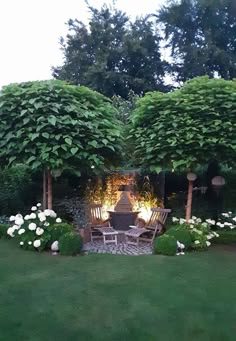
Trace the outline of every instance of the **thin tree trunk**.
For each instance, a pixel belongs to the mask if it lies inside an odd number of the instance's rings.
[[[160,182],[160,188],[161,198],[163,205],[164,208],[165,206],[165,173],[163,170],[160,174],[159,172]]]
[[[50,209],[52,209],[52,177],[51,172],[49,169],[47,173],[48,183],[48,199],[47,197],[48,201],[47,208]]]
[[[45,210],[47,206],[47,173],[44,169],[43,174],[43,210]]]
[[[188,189],[188,193],[186,209],[186,221],[188,222],[191,218],[192,205],[192,201],[193,185],[193,181],[189,181]]]

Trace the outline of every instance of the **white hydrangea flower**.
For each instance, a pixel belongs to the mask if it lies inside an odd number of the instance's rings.
[[[207,223],[205,222],[203,223],[202,224],[203,227],[207,227]]]
[[[44,209],[44,214],[47,216],[49,216],[53,218],[56,218],[57,216],[57,215],[53,210],[47,209],[45,211]]]
[[[180,220],[176,217],[172,217],[172,222],[178,222]]]
[[[192,216],[192,220],[197,220],[197,217],[196,216]]]
[[[49,209],[45,209],[44,212],[45,216],[50,216],[51,212],[51,210]]]
[[[207,219],[206,222],[207,223],[211,225],[215,225],[216,224],[215,220],[209,219]]]
[[[45,217],[46,217],[45,213],[44,212],[40,212],[39,214],[38,212],[38,218]]]
[[[23,216],[21,214],[17,214],[16,217],[16,218],[20,218],[23,219]]]
[[[21,226],[17,225],[13,225],[13,229],[16,230],[20,229]]]
[[[201,218],[197,218],[196,221],[197,223],[201,223],[202,222]]]
[[[34,207],[31,207],[31,211],[37,211],[37,207],[36,206],[32,206]]]
[[[25,234],[25,229],[20,229],[18,232],[19,235],[23,234],[24,232]]]
[[[195,240],[195,242],[193,242],[197,245],[201,243],[200,242],[199,240]]]
[[[236,221],[236,217],[235,217],[231,219],[234,221]]]
[[[37,203],[37,207],[41,207],[41,203]]]
[[[41,241],[39,240],[35,240],[33,244],[35,248],[37,248],[41,246]]]
[[[190,226],[190,229],[192,229],[194,228],[194,225],[190,224],[189,228]]]
[[[29,229],[29,230],[33,231],[36,230],[37,225],[34,223],[30,223],[28,227]]]
[[[62,221],[62,219],[61,218],[57,218],[56,221],[56,223],[61,223]]]
[[[24,242],[22,240],[19,244],[22,246],[23,244],[24,246]]]
[[[24,225],[24,219],[21,217],[16,217],[15,222],[15,224],[21,226],[23,223]]]
[[[232,226],[234,224],[227,222],[225,222],[224,225],[227,226]]]
[[[49,222],[45,222],[44,225],[45,227],[46,225],[46,227],[50,225]]]
[[[228,214],[231,215],[232,213],[232,211],[229,211]]]
[[[27,215],[23,218],[26,220],[30,220],[30,218],[31,220],[30,215]]]
[[[8,227],[7,234],[10,235],[12,237],[14,237],[14,233],[15,229],[12,228],[14,227],[10,227],[9,229]]]
[[[229,227],[231,228],[229,229],[234,229],[236,227],[233,225]]]
[[[37,217],[35,213],[31,213],[30,215],[30,219],[36,219],[36,217]]]
[[[193,219],[189,219],[188,222],[190,224],[194,224],[195,223]]]
[[[9,220],[10,222],[15,221],[16,217],[14,216],[10,216]]]
[[[38,227],[36,230],[36,235],[40,236],[41,235],[45,232],[44,231],[42,228]]]
[[[206,245],[209,247],[211,244],[209,241],[206,241]]]
[[[185,219],[181,218],[180,217],[179,223],[181,224],[183,224],[187,221]]]
[[[57,215],[55,211],[51,210],[50,217],[55,218],[57,217]]]
[[[225,217],[229,217],[229,214],[227,213],[223,213],[221,214]]]
[[[28,245],[32,245],[32,241],[28,241]]]

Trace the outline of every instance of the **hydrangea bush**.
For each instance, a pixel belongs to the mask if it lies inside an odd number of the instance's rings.
[[[32,250],[36,249],[42,251],[47,247],[49,242],[53,242],[51,239],[51,234],[50,227],[56,225],[57,223],[59,227],[62,222],[61,218],[57,217],[57,214],[52,210],[47,209],[43,211],[41,209],[41,204],[39,203],[31,208],[31,213],[24,216],[24,218],[20,213],[15,216],[11,216],[9,219],[12,224],[12,226],[8,228],[7,233],[10,237],[15,238],[19,241],[19,245],[23,248],[28,250]]]
[[[186,245],[186,249],[194,249],[199,250],[208,248],[211,244],[210,240],[214,238],[219,237],[219,234],[211,229],[212,225],[215,225],[215,221],[208,219],[204,221],[203,222],[201,218],[198,218],[194,216],[192,216],[192,217],[187,223],[185,219],[173,217],[172,221],[177,231],[175,236],[181,236],[180,231],[183,230],[188,232],[191,239],[191,243],[188,243],[188,245]],[[178,240],[178,242],[180,242],[184,243],[184,240]],[[171,234],[174,235],[174,233]]]
[[[236,228],[236,215],[231,212],[233,211],[229,211],[229,212],[224,213],[223,212],[219,218],[219,220],[216,224],[215,222],[215,226],[217,229],[232,230]]]

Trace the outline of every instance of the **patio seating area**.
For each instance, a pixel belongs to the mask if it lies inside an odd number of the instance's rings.
[[[114,229],[111,224],[112,219],[106,219],[105,222],[102,218],[102,204],[92,204],[90,207],[90,221],[89,225],[90,231],[90,242],[85,243],[83,249],[84,253],[102,253],[126,255],[148,255],[152,254],[152,244],[156,236],[162,234],[166,219],[170,210],[161,208],[152,208],[151,211],[152,212],[149,220],[147,223],[142,219],[137,218],[135,225],[128,225],[126,230],[123,229],[124,225],[124,218],[118,224],[119,229]]]
[[[152,254],[152,244],[150,243],[144,242],[140,242],[139,245],[131,245],[126,243],[126,240],[125,235],[123,231],[116,231],[117,243],[104,243],[103,239],[99,239],[86,243],[83,248],[83,252],[88,253],[112,254],[121,255],[131,255],[135,256],[144,255],[148,255]]]

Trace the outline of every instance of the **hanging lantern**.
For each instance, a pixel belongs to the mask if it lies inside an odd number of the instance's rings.
[[[188,181],[192,181],[192,182],[196,180],[197,179],[197,175],[194,173],[191,172],[187,174],[187,177]]]
[[[212,180],[212,182],[211,180],[213,186],[220,187],[224,186],[226,184],[225,179],[221,176],[215,176]]]

